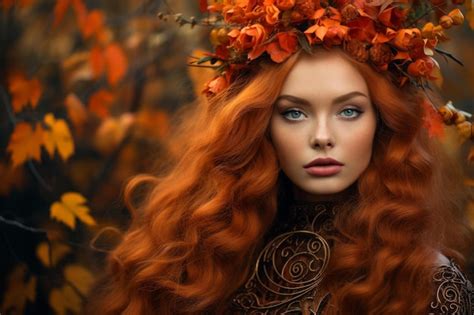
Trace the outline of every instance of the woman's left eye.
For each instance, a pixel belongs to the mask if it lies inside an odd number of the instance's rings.
[[[343,117],[348,118],[354,118],[359,116],[362,112],[361,110],[354,108],[344,108],[340,113]]]

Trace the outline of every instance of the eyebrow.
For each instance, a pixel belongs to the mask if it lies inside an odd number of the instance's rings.
[[[335,104],[341,103],[352,98],[356,96],[363,96],[367,98],[369,98],[364,93],[357,91],[353,91],[346,94],[340,96],[334,99],[332,102],[333,106]],[[310,102],[305,99],[290,95],[280,95],[275,102],[276,105],[280,100],[284,99],[289,101],[293,103],[298,103],[309,106]]]

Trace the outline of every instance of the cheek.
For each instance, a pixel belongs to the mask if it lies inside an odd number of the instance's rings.
[[[279,160],[281,164],[288,164],[286,163],[295,164],[290,162],[297,160],[297,152],[302,152],[303,146],[304,146],[303,139],[304,138],[301,134],[302,131],[297,128],[286,128],[277,122],[273,122],[271,126],[271,130],[270,135]]]
[[[372,149],[374,137],[375,130],[375,126],[371,126],[370,124],[364,128],[361,128],[360,130],[349,133],[349,136],[345,138],[344,148],[347,148],[347,153],[350,154],[354,162],[356,162],[357,167],[365,168],[368,164],[372,155]]]

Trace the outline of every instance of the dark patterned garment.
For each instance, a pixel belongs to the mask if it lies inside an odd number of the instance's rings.
[[[332,223],[337,208],[330,204],[315,204],[302,203],[291,205],[286,218],[277,221],[287,224],[274,226],[266,240],[265,245],[258,257],[252,274],[245,284],[234,296],[229,314],[250,314],[255,315],[284,314],[289,315],[304,314],[322,314],[330,298],[329,294],[320,291],[319,287],[330,258],[330,250],[333,244],[336,233]],[[433,277],[436,290],[429,314],[445,314],[474,315],[474,290],[472,285],[454,262],[450,260],[448,264],[439,267]]]

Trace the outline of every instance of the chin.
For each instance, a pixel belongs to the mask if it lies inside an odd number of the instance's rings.
[[[308,184],[299,186],[300,189],[309,194],[314,195],[330,195],[340,193],[350,187],[353,182],[346,181],[342,182],[338,181],[324,181],[316,185],[312,184]]]

